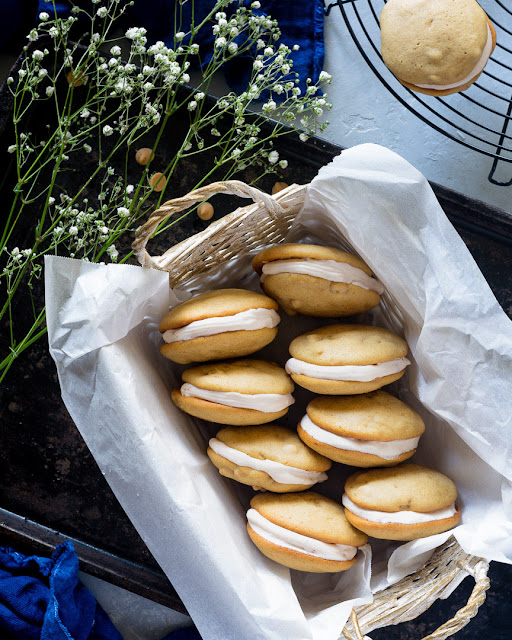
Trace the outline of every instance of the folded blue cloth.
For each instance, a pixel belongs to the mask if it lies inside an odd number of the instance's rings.
[[[278,21],[282,33],[281,42],[291,47],[296,44],[301,48],[291,54],[294,64],[293,71],[299,73],[301,80],[299,86],[303,92],[307,89],[306,78],[311,78],[315,83],[323,67],[324,57],[323,22],[323,0],[295,0],[291,3],[280,0],[260,0],[261,8],[254,13],[270,15]],[[149,42],[161,40],[168,46],[172,46],[174,41],[175,19],[175,0],[135,0],[123,18],[124,26],[138,26],[146,28]],[[226,64],[224,70],[227,82],[235,91],[240,92],[246,88],[252,69],[252,58],[239,56],[230,63]],[[181,6],[182,19],[181,29],[186,32],[190,27],[192,5],[194,8],[196,25],[211,9],[213,0],[195,0],[195,2],[186,2]],[[202,58],[205,63],[210,59],[214,41],[211,26],[206,26],[195,41],[201,46]],[[57,14],[64,16],[69,15],[69,4],[64,0],[56,2]],[[49,4],[44,0],[39,0],[39,11],[49,12]],[[90,10],[92,6],[90,0],[75,0],[76,3]],[[225,10],[228,15],[235,10],[235,5],[229,5]],[[246,6],[250,6],[252,0],[242,0]],[[7,15],[2,17],[4,21],[10,19]]]
[[[78,560],[72,544],[67,541],[58,546],[51,558],[23,555],[10,548],[0,547],[0,637],[5,640],[122,640],[122,637],[112,624],[93,596],[78,580]]]

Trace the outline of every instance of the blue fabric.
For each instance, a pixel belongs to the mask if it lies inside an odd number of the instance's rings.
[[[10,53],[18,54],[22,46],[27,43],[26,36],[35,23],[37,16],[37,4],[38,0],[0,0],[0,24],[2,28],[0,30],[0,53]]]
[[[4,640],[122,640],[121,636],[112,624],[93,596],[78,580],[78,559],[70,541],[59,545],[51,558],[32,556],[25,556],[9,548],[0,547],[0,637]]]
[[[299,86],[303,92],[307,89],[306,78],[311,78],[315,83],[323,67],[324,57],[323,22],[323,0],[294,0],[288,3],[281,0],[260,0],[262,8],[254,13],[270,15],[277,20],[282,33],[281,42],[291,47],[297,43],[301,48],[292,54],[294,72],[298,72],[301,79]],[[125,26],[140,26],[146,28],[149,42],[161,40],[168,46],[172,46],[175,27],[175,0],[135,0],[134,5],[128,10],[124,19]],[[240,56],[226,65],[224,70],[227,82],[235,91],[240,92],[246,88],[252,70],[252,58]],[[182,15],[181,30],[187,32],[191,21],[191,11],[194,4],[195,20],[196,24],[204,18],[211,9],[213,0],[196,0],[195,3],[187,2],[181,6]],[[206,64],[210,59],[214,40],[211,25],[207,25],[195,41],[201,48],[201,57]],[[64,1],[56,2],[58,15],[69,16],[69,4]],[[39,0],[39,11],[49,11],[49,4],[44,0]],[[90,0],[75,0],[75,3],[91,10]],[[227,15],[235,11],[235,5],[231,5],[226,8]],[[250,6],[252,0],[244,0],[245,6]],[[0,0],[1,5],[6,0]]]
[[[161,640],[201,640],[201,636],[195,627],[189,627],[180,629],[173,632]]]

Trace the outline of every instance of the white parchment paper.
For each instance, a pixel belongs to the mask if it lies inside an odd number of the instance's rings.
[[[178,383],[182,368],[160,357],[157,325],[170,306],[187,297],[191,291],[169,291],[167,274],[127,265],[95,265],[53,256],[45,262],[46,296],[50,350],[56,362],[65,404],[121,505],[185,603],[204,640],[337,640],[352,607],[372,601],[372,592],[386,587],[423,565],[434,549],[453,533],[467,552],[493,560],[512,562],[512,324],[498,304],[464,244],[447,219],[424,177],[399,156],[377,145],[363,145],[346,151],[321,170],[308,189],[305,205],[291,229],[289,241],[309,241],[351,249],[363,257],[387,288],[380,308],[356,320],[388,327],[407,338],[412,365],[393,391],[422,414],[428,426],[413,460],[444,472],[457,483],[463,518],[454,531],[401,545],[379,541],[365,546],[352,570],[340,574],[322,575],[293,572],[266,559],[251,543],[245,530],[245,513],[253,490],[221,477],[205,455],[206,441],[220,428],[182,414],[170,401],[169,390]],[[258,289],[247,252],[204,278],[194,292],[227,285]],[[283,317],[276,342],[260,353],[284,365],[289,340],[324,321]],[[336,464],[319,491],[340,500],[345,478],[354,470]],[[296,424],[313,394],[297,389],[295,403],[283,423]]]

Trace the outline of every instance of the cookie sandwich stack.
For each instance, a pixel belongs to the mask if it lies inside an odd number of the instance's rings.
[[[461,514],[455,504],[457,492],[453,482],[437,471],[404,462],[414,455],[425,427],[420,415],[382,388],[403,377],[409,363],[405,339],[382,327],[348,323],[324,325],[295,338],[289,346],[290,356],[286,363],[269,362],[253,354],[278,337],[279,305],[290,317],[298,314],[320,318],[344,318],[360,314],[378,306],[384,288],[361,258],[335,248],[303,244],[281,244],[261,250],[252,263],[260,277],[263,294],[241,289],[223,289],[201,294],[171,309],[159,325],[164,341],[160,352],[175,363],[195,365],[182,372],[183,384],[170,393],[175,405],[190,415],[224,426],[209,442],[206,454],[222,475],[260,492],[253,496],[247,516],[247,534],[261,552],[274,561],[294,569],[312,572],[335,572],[347,570],[356,562],[359,549],[370,537],[408,541],[450,529],[458,523]],[[338,502],[316,492],[335,463],[362,468],[349,477]],[[296,431],[274,423],[294,404],[295,384],[317,395],[307,405]]]

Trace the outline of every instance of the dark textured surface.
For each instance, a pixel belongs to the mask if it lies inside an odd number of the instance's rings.
[[[0,514],[0,539],[34,549],[53,545],[64,535],[90,545],[79,549],[83,569],[171,606],[177,603],[175,594],[119,505],[62,403],[54,365],[48,353],[46,341],[42,339],[19,359],[1,390],[0,418],[3,424],[0,453],[0,507],[20,516],[20,520]],[[469,200],[442,188],[436,188],[441,203],[456,225],[505,311],[512,316],[512,216]],[[510,638],[509,618],[512,614],[509,585],[512,574],[510,568],[494,564],[491,571],[492,584],[487,603],[478,617],[457,637],[470,638],[484,634],[491,640]],[[308,183],[320,167],[341,150],[317,139],[302,145],[294,135],[276,145],[283,157],[289,158],[289,166],[281,178],[287,182]],[[413,622],[372,633],[372,640],[420,638],[450,617],[465,601],[471,589],[470,579],[466,581],[447,602],[439,602],[420,618]],[[153,254],[209,226],[193,214],[172,228],[172,232],[150,247]],[[185,194],[202,176],[201,167],[189,164],[182,167],[167,189],[168,197]],[[186,124],[178,118],[159,148],[161,167],[171,155],[178,141],[175,133]],[[232,198],[218,197],[213,202],[217,218],[242,203]],[[0,97],[0,121],[10,107],[5,94]],[[276,178],[268,175],[259,186],[269,192]],[[241,178],[249,180],[255,176],[249,169]],[[23,527],[24,518],[34,521],[35,526]],[[5,338],[8,326],[0,326],[0,336]],[[149,593],[144,575],[153,588]],[[140,169],[134,163],[131,169],[134,173]],[[3,135],[0,145],[6,147]],[[23,304],[17,313],[23,314]]]
[[[476,617],[471,620],[468,625],[452,636],[456,640],[473,640],[480,638],[490,640],[510,640],[512,636],[512,613],[511,582],[512,572],[510,566],[497,563],[491,563],[488,575],[491,583],[485,603],[481,606]],[[447,600],[438,600],[423,614],[412,621],[370,632],[371,640],[419,640],[436,629],[456,614],[459,609],[465,605],[474,585],[473,579],[468,577]]]

